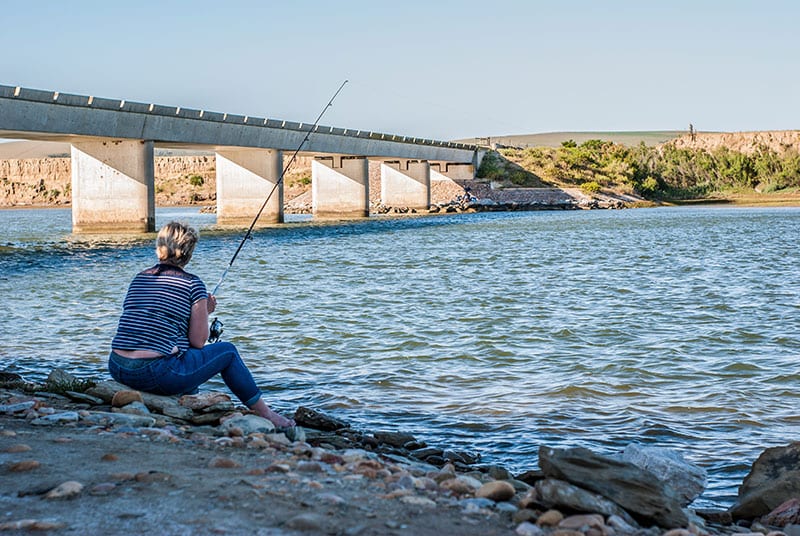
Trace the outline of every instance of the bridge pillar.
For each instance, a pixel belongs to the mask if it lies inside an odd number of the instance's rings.
[[[82,141],[71,144],[72,221],[74,233],[112,232],[128,233],[133,232],[155,232],[154,141],[132,140],[108,140],[102,141]]]
[[[475,178],[475,173],[476,167],[472,164],[445,162],[431,162],[431,178],[436,179],[467,180],[471,180]]]
[[[316,157],[312,162],[312,211],[315,218],[326,219],[336,219],[361,218],[369,216],[369,183],[368,160],[364,157],[335,156],[326,157]]]
[[[252,149],[238,148],[219,150],[216,155],[217,223],[221,224],[236,225],[240,224],[249,225],[280,178],[282,172],[283,158],[282,151],[269,149]],[[259,219],[260,224],[283,223],[284,219],[283,207],[284,191],[282,182],[271,196]]]
[[[406,207],[416,209],[429,209],[431,200],[430,179],[430,164],[426,161],[401,160],[384,162],[381,165],[381,201],[385,206],[400,207]]]

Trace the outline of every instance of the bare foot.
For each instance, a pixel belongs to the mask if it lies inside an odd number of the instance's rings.
[[[295,420],[284,417],[268,408],[267,414],[262,416],[266,418],[272,422],[277,428],[285,428],[292,427],[296,426]]]

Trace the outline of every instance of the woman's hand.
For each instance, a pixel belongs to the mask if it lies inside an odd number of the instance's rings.
[[[207,306],[208,314],[210,314],[214,312],[216,308],[217,303],[217,299],[214,295],[210,294],[208,297],[207,302]]]

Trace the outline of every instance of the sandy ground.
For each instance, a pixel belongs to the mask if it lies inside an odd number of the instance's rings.
[[[112,430],[80,424],[35,427],[23,419],[0,415],[0,533],[30,533],[31,529],[53,527],[47,534],[169,534],[282,535],[286,534],[399,535],[498,535],[515,533],[510,513],[482,510],[470,513],[453,498],[439,492],[398,490],[389,479],[368,471],[350,472],[333,463],[315,462],[309,458],[309,448],[299,443],[263,448],[237,447],[208,436],[165,439],[124,428]],[[69,480],[80,483],[83,489],[72,498],[46,498],[46,492]],[[28,524],[29,529],[4,531]]]

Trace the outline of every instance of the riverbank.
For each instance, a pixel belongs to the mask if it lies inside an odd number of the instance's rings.
[[[307,408],[299,408],[294,418],[305,427],[279,432],[267,421],[235,406],[226,394],[209,392],[183,397],[159,397],[130,390],[118,383],[80,380],[57,368],[40,387],[14,374],[0,372],[0,500],[5,515],[0,520],[0,531],[46,531],[53,534],[118,534],[122,532],[173,534],[361,534],[575,536],[589,535],[692,536],[747,533],[795,536],[793,524],[784,533],[757,522],[734,526],[729,512],[720,511],[697,512],[679,505],[690,503],[705,487],[705,472],[672,454],[635,447],[631,459],[641,466],[596,455],[584,449],[540,449],[540,470],[514,477],[501,467],[477,465],[462,455],[429,447],[400,432],[361,434],[339,420]],[[578,479],[586,489],[567,483]],[[585,476],[585,467],[591,467],[592,476]]]
[[[431,534],[498,535],[514,533],[513,512],[487,506],[494,501],[466,502],[439,485],[456,477],[452,467],[438,468],[408,460],[396,462],[356,448],[339,451],[290,440],[282,434],[209,425],[191,425],[160,415],[124,413],[46,393],[26,394],[14,389],[0,389],[0,499],[3,515],[0,519],[0,532],[45,531],[49,534],[187,534],[268,535],[304,533],[321,534]]]

